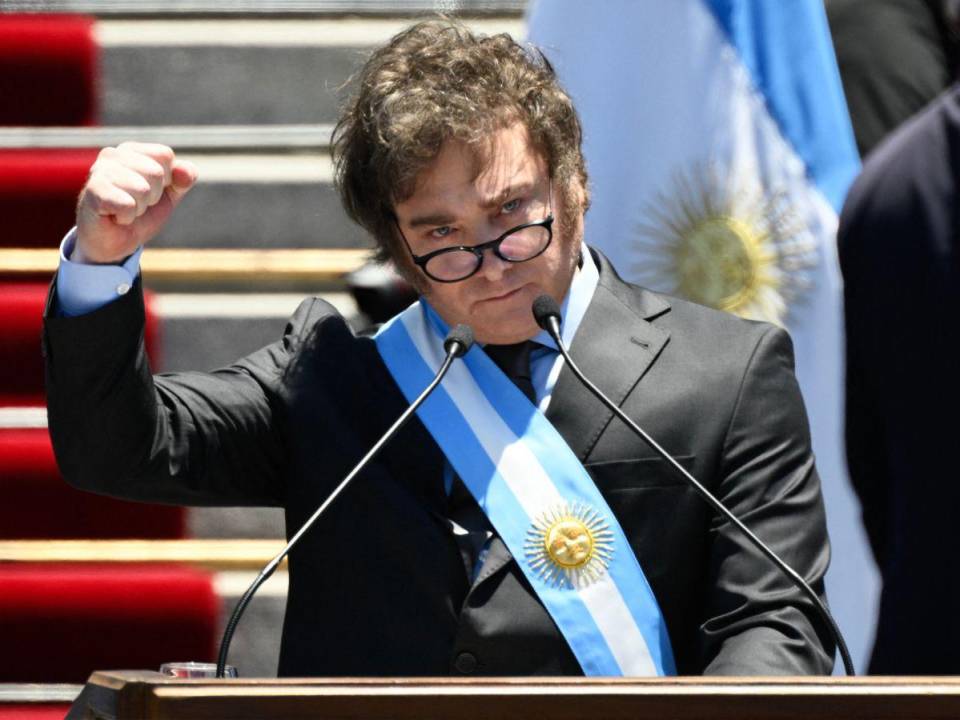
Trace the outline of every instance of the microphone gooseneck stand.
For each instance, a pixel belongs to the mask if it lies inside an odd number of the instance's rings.
[[[243,613],[257,591],[273,574],[290,551],[346,487],[366,466],[379,452],[382,448],[409,419],[441,382],[454,360],[466,354],[474,343],[472,328],[465,325],[457,325],[448,334],[443,343],[446,356],[440,368],[431,382],[358,463],[325,500],[289,541],[282,551],[266,564],[239,600],[225,628],[220,647],[216,672],[216,678],[224,678],[228,652],[232,637]]]
[[[605,396],[580,370],[571,357],[560,336],[559,322],[561,315],[558,304],[550,295],[540,295],[534,302],[532,308],[537,324],[551,335],[568,366],[582,384],[691,485],[704,500],[739,529],[748,540],[789,578],[812,602],[818,613],[830,629],[835,638],[847,676],[855,676],[855,669],[847,647],[837,624],[818,596],[805,580],[775,553],[664,449],[616,405]]]

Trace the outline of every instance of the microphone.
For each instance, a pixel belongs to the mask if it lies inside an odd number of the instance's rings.
[[[462,324],[458,324],[449,332],[443,343],[444,351],[453,358],[458,358],[464,356],[472,346],[474,342],[474,335],[472,330],[469,326]]]
[[[551,296],[544,294],[537,297],[532,306],[534,317],[538,325],[550,334],[570,369],[582,384],[678,473],[682,476],[705,501],[733,525],[738,528],[749,541],[780,570],[811,600],[818,613],[830,629],[837,643],[846,674],[853,677],[856,673],[848,649],[837,624],[818,596],[805,580],[750,530],[691,474],[614,403],[610,400],[582,373],[571,357],[560,336],[560,324],[561,314],[558,304]]]
[[[225,628],[219,649],[216,678],[224,678],[230,642],[244,611],[258,589],[269,579],[292,549],[346,487],[370,462],[439,385],[454,360],[466,354],[474,343],[473,331],[468,325],[458,324],[448,334],[443,343],[446,356],[440,368],[430,383],[330,494],[308,520],[304,523],[279,554],[266,564],[239,600]]]

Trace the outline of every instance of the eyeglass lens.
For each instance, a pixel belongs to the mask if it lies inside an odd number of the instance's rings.
[[[542,225],[518,229],[503,238],[499,244],[499,255],[509,261],[521,262],[532,258],[544,250],[550,240],[550,231]],[[426,264],[425,269],[432,277],[441,280],[456,280],[473,274],[482,262],[482,253],[471,250],[451,250],[432,257]]]

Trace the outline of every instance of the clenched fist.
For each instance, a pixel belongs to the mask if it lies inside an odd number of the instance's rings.
[[[174,151],[165,145],[131,142],[124,142],[115,148],[109,147],[101,151],[91,169],[90,176],[80,195],[77,211],[77,240],[71,261],[101,264],[118,263],[159,233],[174,209],[197,180],[197,169],[190,163],[176,159]]]

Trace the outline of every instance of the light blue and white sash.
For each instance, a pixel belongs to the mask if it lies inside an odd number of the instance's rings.
[[[663,615],[623,531],[593,481],[556,429],[477,345],[453,366],[441,385],[418,411],[418,415],[489,519],[544,604],[588,676],[647,676],[676,674],[673,655]],[[445,357],[442,344],[448,328],[426,301],[422,300],[388,322],[376,336],[377,348],[405,396],[412,401],[432,379]],[[589,553],[575,553],[589,547]]]

